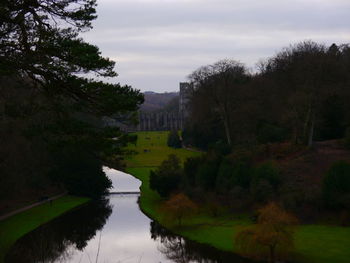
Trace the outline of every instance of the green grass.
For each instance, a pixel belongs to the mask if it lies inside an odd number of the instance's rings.
[[[87,202],[89,199],[84,197],[64,196],[53,201],[51,206],[48,202],[20,213],[13,216],[4,220],[0,221],[0,262],[2,263],[7,252],[10,247],[20,238],[31,231],[35,229],[41,225],[48,222],[58,216],[66,212],[71,209],[80,205]]]
[[[186,157],[199,155],[197,153],[182,149],[177,151],[166,146],[166,139],[167,133],[161,132],[143,132],[138,134],[139,141],[133,149],[141,153],[128,159],[128,167],[127,172],[133,175],[142,181],[140,204],[141,208],[147,215],[156,220],[174,232],[185,237],[198,242],[208,244],[225,251],[237,252],[233,242],[235,234],[244,226],[251,224],[249,218],[244,215],[236,215],[233,219],[231,215],[225,214],[218,217],[212,217],[209,212],[204,210],[192,217],[184,220],[181,228],[167,224],[159,210],[162,201],[159,195],[149,188],[149,171],[160,164],[162,160],[166,158],[169,153],[176,153],[183,161]],[[322,225],[302,225],[296,228],[295,238],[295,256],[296,262],[311,263],[350,263],[350,228]],[[150,152],[143,152],[144,149],[150,149]]]
[[[303,259],[302,262],[329,263],[346,263],[350,262],[350,227],[342,227],[322,225],[302,225],[297,229],[295,236],[295,243],[297,255]]]
[[[138,138],[136,145],[137,146],[131,145],[127,149],[133,150],[138,153],[129,157],[126,161],[128,167],[155,167],[159,166],[164,159],[166,159],[169,154],[175,154],[183,161],[187,158],[193,156],[198,156],[201,154],[199,152],[191,151],[184,149],[176,149],[167,147],[167,140],[168,132],[160,131],[162,132],[137,132]]]

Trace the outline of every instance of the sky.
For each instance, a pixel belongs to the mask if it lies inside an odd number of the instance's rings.
[[[82,35],[85,40],[99,47],[103,55],[117,62],[115,69],[119,75],[116,79],[110,79],[106,81],[130,85],[142,91],[167,92],[178,91],[180,82],[186,81],[189,74],[201,66],[211,64],[222,59],[233,59],[245,64],[254,72],[258,62],[274,55],[284,47],[306,40],[311,40],[328,45],[346,43],[350,43],[350,0],[345,0],[97,0],[98,5],[97,12],[98,17],[93,24],[94,28],[88,32]]]

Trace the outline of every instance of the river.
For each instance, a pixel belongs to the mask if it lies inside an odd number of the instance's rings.
[[[6,263],[35,263],[39,262],[66,263],[70,262],[79,263],[161,263],[174,262],[178,263],[193,262],[214,263],[219,262],[242,263],[247,261],[230,253],[221,252],[211,247],[186,240],[171,233],[150,219],[141,212],[138,205],[138,195],[117,195],[113,194],[103,200],[91,202],[65,214],[45,225],[38,228],[17,241],[6,257]],[[113,183],[113,188],[110,192],[134,192],[139,190],[140,181],[129,175],[116,170],[105,167],[104,170]]]

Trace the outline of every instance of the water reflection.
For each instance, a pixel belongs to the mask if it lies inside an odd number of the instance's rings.
[[[248,262],[230,253],[222,252],[210,247],[186,240],[169,232],[158,224],[152,221],[140,211],[138,204],[138,195],[129,195],[125,196],[111,195],[107,200],[91,203],[68,213],[33,231],[18,241],[6,257],[6,263],[17,263],[52,262],[59,263],[63,262],[86,263],[98,262],[105,263],[132,263],[136,262],[143,263],[168,263],[172,262],[179,263],[189,262],[208,263],[217,263],[222,262],[239,263]],[[119,191],[137,191],[139,186],[140,182],[130,175],[122,174],[120,178],[124,181],[124,186],[116,187]],[[120,173],[110,168],[107,173],[113,180],[118,182]]]
[[[175,235],[166,229],[156,222],[152,220],[150,229],[151,229],[151,238],[160,242],[158,249],[163,254],[172,262],[181,263],[195,262],[202,263],[245,263],[252,262],[247,260],[228,252],[224,252],[216,249],[210,246],[187,240],[177,235]]]
[[[141,182],[137,179],[126,173],[109,168],[105,166],[104,165],[103,170],[107,176],[112,182],[112,187],[109,192],[131,192],[138,191],[141,184]]]
[[[92,202],[74,211],[70,212],[31,232],[14,245],[6,258],[6,262],[12,263],[49,262],[64,262],[69,261],[74,251],[81,251],[87,246],[87,242],[96,236],[96,232],[102,229],[112,212],[112,208],[108,199]]]

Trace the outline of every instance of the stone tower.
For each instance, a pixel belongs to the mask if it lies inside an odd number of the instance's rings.
[[[188,104],[190,95],[192,90],[192,86],[190,83],[184,82],[180,82],[179,104],[179,109],[180,125],[180,129],[183,129],[184,127],[185,121],[188,116],[189,112]]]

